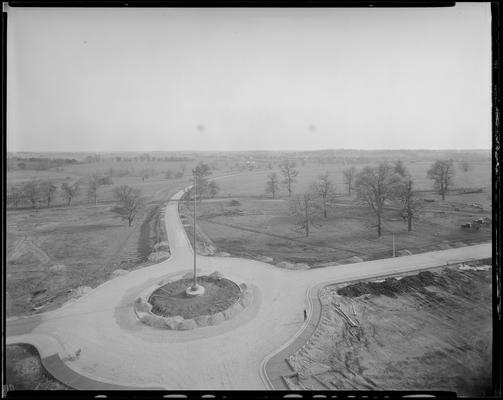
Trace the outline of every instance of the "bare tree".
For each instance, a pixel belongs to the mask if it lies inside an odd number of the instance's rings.
[[[266,187],[265,192],[267,193],[271,193],[273,199],[275,199],[276,195],[279,191],[279,178],[277,174],[278,173],[273,172],[268,175],[268,180],[266,183]]]
[[[464,160],[459,163],[459,168],[464,172],[468,172],[471,168],[470,163],[466,160]]]
[[[200,201],[204,197],[213,197],[217,194],[220,189],[218,185],[214,180],[210,181],[206,178],[212,173],[211,167],[207,164],[203,162],[199,162],[197,166],[192,170],[193,176],[192,181],[197,184],[197,194]],[[193,196],[193,187],[188,191],[188,195],[185,200],[191,200]]]
[[[380,238],[382,231],[382,216],[384,204],[386,200],[395,198],[397,191],[397,187],[400,183],[400,178],[387,163],[383,163],[376,167],[365,167],[358,175],[355,184],[358,197],[362,200],[366,202],[375,214],[377,218],[377,233]]]
[[[445,195],[451,185],[452,185],[454,173],[453,160],[437,160],[427,172],[427,177],[433,180],[434,187],[442,197],[442,200],[445,200]]]
[[[14,204],[15,208],[18,208],[19,203],[20,203],[25,197],[23,193],[22,187],[21,187],[17,185],[10,188],[9,189],[7,198],[9,203]]]
[[[147,179],[152,175],[151,172],[152,172],[151,169],[146,168],[146,169],[141,170],[140,174],[143,182]]]
[[[37,203],[40,199],[40,193],[39,182],[35,180],[31,180],[33,181],[26,182],[23,184],[21,190],[24,198],[31,202],[33,208],[35,208],[37,204]]]
[[[219,192],[220,188],[218,184],[214,180],[210,180],[207,187],[207,193],[210,198],[213,198]]]
[[[39,184],[39,188],[41,197],[45,199],[47,202],[47,206],[50,207],[50,204],[57,189],[57,186],[54,185],[52,181],[48,180],[44,181]]]
[[[419,211],[421,203],[419,199],[417,199],[414,189],[413,190],[414,183],[411,177],[407,175],[402,180],[401,184],[397,188],[397,196],[400,200],[402,204],[402,209],[404,220],[407,219],[408,228],[408,232],[412,232],[412,220],[416,218]]]
[[[122,185],[114,188],[113,193],[115,198],[118,202],[117,206],[112,209],[112,211],[118,214],[123,219],[127,220],[130,227],[134,219],[140,210],[144,202],[143,198],[141,196],[141,189],[136,189],[126,185]]]
[[[321,208],[317,200],[317,195],[313,190],[309,190],[302,195],[297,195],[290,200],[290,210],[296,219],[295,224],[296,230],[304,232],[306,237],[308,237],[310,233],[310,228],[319,226],[319,221],[322,213]]]
[[[296,164],[295,161],[291,161],[285,158],[279,165],[280,171],[284,178],[282,182],[287,188],[290,197],[292,194],[292,185],[296,182],[296,178],[299,172],[296,168]]]
[[[401,160],[397,160],[395,164],[394,165],[394,172],[399,175],[403,177],[406,177],[408,174],[408,172],[406,168]]]
[[[63,196],[67,202],[67,204],[69,207],[73,198],[79,195],[80,191],[80,182],[77,181],[71,185],[67,184],[66,182],[61,185],[61,188]]]
[[[101,185],[101,180],[98,172],[96,172],[88,178],[88,197],[89,199],[93,199],[95,204],[97,203],[97,194],[98,190]]]
[[[348,194],[351,195],[351,191],[354,180],[356,176],[356,168],[353,166],[344,170],[343,171],[344,183],[348,185]]]
[[[322,206],[324,219],[327,219],[328,215],[327,210],[333,203],[335,195],[335,189],[333,184],[330,180],[327,172],[324,174],[319,176],[316,185],[315,190],[320,198]]]

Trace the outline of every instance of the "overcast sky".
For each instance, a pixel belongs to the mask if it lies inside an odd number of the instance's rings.
[[[489,3],[461,3],[452,8],[354,9],[65,9],[8,8],[8,151],[297,150],[340,148],[371,149],[466,149],[491,147],[491,17]]]

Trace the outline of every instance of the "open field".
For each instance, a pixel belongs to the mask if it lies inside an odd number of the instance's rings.
[[[322,306],[320,322],[309,341],[287,359],[293,370],[291,375],[283,378],[291,389],[388,390],[443,390],[454,391],[460,396],[482,396],[491,394],[492,357],[491,266],[472,268],[465,266],[448,267],[405,277],[373,283],[344,284],[327,286],[319,292]],[[360,292],[345,290],[353,286],[358,286]],[[366,290],[365,285],[372,285],[372,295]],[[349,293],[360,296],[348,297]]]
[[[491,216],[492,205],[490,160],[471,160],[469,170],[463,171],[455,165],[454,182],[444,201],[432,188],[432,181],[425,176],[433,161],[408,160],[403,162],[414,180],[418,198],[422,200],[422,210],[413,224],[413,232],[407,232],[407,225],[400,218],[399,203],[389,203],[383,219],[383,236],[378,239],[375,228],[376,218],[366,204],[360,203],[353,192],[349,195],[341,172],[351,164],[343,162],[326,164],[309,161],[298,162],[299,175],[293,189],[294,194],[304,192],[322,174],[327,172],[336,189],[337,199],[327,218],[318,221],[319,226],[313,227],[309,236],[304,238],[304,233],[295,231],[295,220],[289,210],[289,199],[283,186],[277,199],[271,199],[264,191],[268,173],[275,171],[281,177],[277,167],[260,171],[248,171],[218,181],[221,189],[216,199],[205,200],[199,205],[198,220],[198,251],[202,254],[229,253],[236,256],[259,259],[264,256],[272,258],[274,263],[282,262],[305,263],[312,267],[322,266],[327,263],[346,263],[355,257],[366,260],[393,256],[393,233],[395,237],[396,251],[416,253],[483,242],[491,239],[491,224],[482,226],[480,230],[462,230],[460,225],[478,218]],[[185,219],[188,236],[192,238],[192,212],[182,205],[181,212]],[[354,164],[358,170],[376,163]],[[231,198],[237,200],[240,205],[230,206]]]
[[[20,315],[56,308],[63,303],[110,278],[112,272],[117,269],[129,270],[149,264],[149,256],[155,252],[154,245],[167,240],[159,213],[165,202],[174,192],[178,186],[175,182],[167,184],[164,182],[157,185],[150,185],[150,190],[143,192],[148,199],[142,211],[136,218],[131,228],[112,211],[113,202],[103,202],[46,208],[10,210],[7,213],[7,264],[6,268],[7,316]],[[143,188],[149,185],[144,183]]]
[[[42,170],[14,168],[8,171],[7,178],[7,188],[32,180],[40,181],[49,180],[59,188],[64,181],[69,184],[81,180],[81,191],[68,206],[60,189],[56,191],[50,207],[41,198],[35,209],[25,200],[16,209],[12,203],[7,211],[7,286],[7,316],[22,315],[52,309],[98,285],[111,277],[111,273],[117,269],[129,270],[157,262],[169,255],[169,250],[166,246],[167,238],[160,212],[166,201],[175,191],[189,183],[191,170],[199,159],[191,158],[178,161],[117,161],[111,155],[96,162],[81,162]],[[127,185],[141,190],[145,205],[130,227],[111,210],[115,205],[113,189],[120,185]],[[112,182],[98,187],[96,202],[87,196],[88,177],[96,172],[101,176],[109,176]],[[56,155],[26,154],[23,157],[53,157]],[[144,170],[149,170],[149,177],[141,177]],[[168,171],[173,173],[169,180],[164,174]],[[176,178],[174,174],[182,171],[184,176]],[[214,167],[218,167],[218,163],[213,162]],[[66,157],[60,153],[59,158]]]
[[[299,174],[293,189],[293,193],[302,193],[308,189],[311,183],[315,182],[320,175],[328,171],[329,177],[334,184],[337,193],[345,194],[349,191],[344,183],[342,171],[351,166],[355,166],[359,172],[366,166],[374,166],[378,163],[353,163],[321,164],[308,161],[303,164],[297,163]],[[281,175],[278,167],[274,164],[274,168],[258,172],[245,172],[241,175],[219,182],[221,189],[220,196],[235,196],[239,197],[260,196],[267,196],[264,192],[268,174],[275,171],[281,179]],[[466,172],[460,171],[455,163],[455,171],[453,188],[486,188],[487,201],[490,201],[490,188],[492,183],[491,162],[487,161],[474,161],[470,163],[470,169]],[[409,171],[415,183],[415,190],[432,190],[432,181],[426,177],[427,171],[434,161],[404,161],[404,165]],[[280,195],[287,195],[285,188],[281,186]],[[391,163],[397,160],[387,159]],[[438,199],[439,195],[431,197]]]
[[[425,203],[419,219],[414,222],[412,232],[407,232],[407,224],[403,222],[397,209],[388,209],[384,212],[382,237],[378,239],[375,227],[375,216],[366,205],[356,203],[354,198],[343,196],[339,197],[327,220],[320,220],[320,226],[313,228],[311,234],[306,238],[302,232],[295,231],[295,220],[289,211],[288,200],[284,198],[275,200],[234,197],[240,204],[232,207],[229,199],[204,200],[198,207],[199,247],[212,248],[214,253],[223,252],[242,257],[257,259],[261,256],[272,257],[275,263],[283,261],[295,263],[305,263],[312,267],[323,266],[324,263],[345,263],[354,256],[367,260],[393,256],[393,232],[397,255],[401,251],[407,250],[414,254],[427,251],[460,246],[491,240],[491,224],[484,225],[478,230],[462,230],[460,224],[482,217],[490,217],[490,204],[483,201],[487,196],[486,192],[481,193],[461,195],[455,192],[447,196],[445,201],[437,200],[433,203]],[[181,212],[187,222],[186,229],[188,236],[192,236],[192,224],[191,211],[182,204]],[[484,211],[470,205],[474,202],[484,204]],[[426,198],[435,197],[430,193],[420,193]]]

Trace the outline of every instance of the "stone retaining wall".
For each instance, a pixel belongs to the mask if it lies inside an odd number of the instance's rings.
[[[176,330],[189,330],[201,327],[216,325],[232,318],[242,311],[252,303],[253,299],[253,293],[243,282],[239,285],[241,292],[238,301],[225,310],[215,314],[198,316],[192,319],[185,319],[180,316],[164,317],[152,313],[152,305],[147,301],[153,291],[165,284],[170,280],[164,279],[159,282],[159,284],[142,293],[135,301],[133,306],[135,314],[142,323],[156,328]],[[213,272],[213,276],[217,275],[222,276],[220,272]]]

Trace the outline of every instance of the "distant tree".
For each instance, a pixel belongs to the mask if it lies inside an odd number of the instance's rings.
[[[40,182],[39,187],[41,197],[44,198],[47,203],[47,207],[50,207],[50,204],[53,198],[55,193],[57,190],[57,186],[55,186],[51,180],[45,180],[47,181]]]
[[[33,208],[35,208],[37,204],[37,203],[40,199],[40,189],[39,182],[35,180],[31,180],[33,181],[26,182],[22,185],[21,189],[23,197],[26,199],[31,202]]]
[[[122,185],[117,187],[113,189],[113,194],[118,203],[118,204],[111,210],[116,213],[123,219],[127,220],[130,227],[134,219],[140,210],[144,203],[144,200],[141,196],[141,189],[136,189],[126,185]]]
[[[416,194],[413,188],[414,184],[412,179],[408,174],[402,178],[400,183],[397,187],[397,198],[401,201],[404,220],[407,220],[408,228],[408,232],[412,232],[412,220],[416,218],[420,210],[421,206],[421,202],[416,196]]]
[[[207,194],[210,198],[212,198],[217,195],[220,189],[219,185],[213,180],[212,180],[208,183]]]
[[[290,210],[295,219],[295,229],[304,232],[305,236],[308,237],[312,227],[318,227],[322,211],[317,199],[316,193],[310,190],[301,195],[294,196],[289,203]]]
[[[95,172],[94,174],[88,177],[88,198],[94,200],[95,205],[97,202],[97,196],[98,190],[101,185],[101,180],[98,172]]]
[[[70,185],[66,182],[61,185],[61,188],[63,196],[67,202],[67,205],[70,206],[72,199],[79,195],[80,191],[80,182],[77,181],[71,185]]]
[[[464,160],[459,163],[459,168],[460,168],[462,172],[467,172],[471,169],[471,165],[470,164],[467,160]]]
[[[356,176],[356,168],[353,166],[344,170],[343,171],[344,183],[348,185],[348,194],[351,195],[351,191],[354,180]]]
[[[193,173],[198,179],[205,178],[210,175],[211,175],[211,167],[207,164],[201,161],[200,161],[193,170]]]
[[[276,195],[279,191],[279,179],[278,175],[274,172],[268,175],[268,179],[266,183],[266,187],[265,192],[267,193],[271,193],[273,199],[275,199]]]
[[[355,184],[357,195],[361,200],[365,201],[377,217],[377,231],[379,238],[382,233],[382,216],[384,204],[386,200],[395,198],[397,191],[397,187],[400,183],[400,178],[387,163],[383,163],[376,167],[365,167],[358,175]]]
[[[270,161],[268,164],[268,169],[273,169],[273,165]]]
[[[397,160],[395,164],[394,165],[394,172],[399,175],[403,177],[407,176],[408,174],[408,172],[406,168],[401,160]]]
[[[25,170],[26,166],[26,163],[22,162],[18,163],[18,165],[19,169],[24,170]]]
[[[296,169],[296,165],[295,161],[291,161],[285,158],[279,165],[280,171],[284,178],[282,182],[286,187],[288,191],[290,198],[292,194],[292,185],[296,182],[296,178],[300,172]]]
[[[50,160],[48,159],[42,158],[37,161],[34,166],[34,169],[38,171],[48,170],[51,166]]]
[[[452,185],[454,173],[453,160],[437,160],[431,167],[427,172],[427,177],[433,180],[434,187],[442,197],[442,200],[445,200],[445,195],[449,189],[450,186]]]
[[[211,169],[209,165],[202,162],[200,162],[192,171],[193,176],[191,181],[196,183],[197,189],[197,196],[200,201],[205,197],[213,197],[219,192],[220,188],[218,184],[214,180],[209,181],[207,178],[211,173]],[[194,192],[194,187],[191,187],[188,191],[185,197],[185,201],[189,201],[193,198]],[[177,177],[181,177],[180,174],[182,171],[177,172]]]
[[[116,156],[115,159],[116,162],[118,162],[122,161],[122,157],[120,156]]]
[[[335,189],[333,184],[329,178],[328,172],[325,172],[325,174],[319,176],[316,184],[314,188],[315,191],[319,197],[321,201],[323,211],[323,215],[326,220],[328,216],[327,210],[333,203],[335,196]]]
[[[148,169],[143,169],[140,173],[142,181],[143,182],[151,176],[150,174],[150,170]]]
[[[179,178],[183,177],[184,173],[183,171],[177,171],[175,174],[175,178]]]
[[[24,195],[21,187],[17,185],[16,185],[9,188],[8,194],[7,198],[9,203],[13,204],[15,208],[18,208],[19,203],[23,201],[24,197]]]

